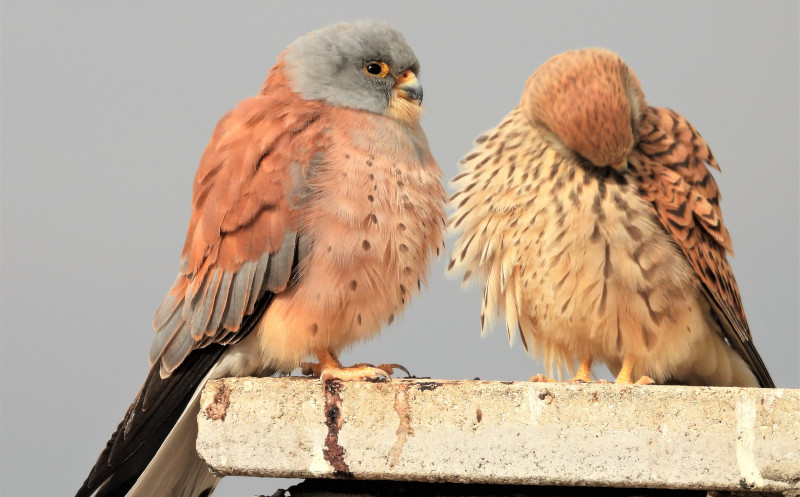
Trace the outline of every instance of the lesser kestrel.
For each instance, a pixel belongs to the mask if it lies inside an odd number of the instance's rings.
[[[107,496],[186,497],[207,496],[218,482],[195,452],[199,390],[209,377],[283,374],[296,368],[306,356],[317,354],[320,364],[309,369],[338,376],[338,353],[346,346],[372,336],[402,310],[424,280],[432,253],[439,254],[443,241],[445,195],[440,173],[420,124],[422,89],[416,77],[420,64],[401,34],[381,21],[362,21],[328,26],[297,39],[281,54],[258,95],[243,101],[220,120],[200,162],[193,190],[192,211],[178,277],[154,316],[156,334],[150,354],[151,369],[144,384],[77,496]]]
[[[529,78],[520,103],[493,129],[478,138],[471,153],[462,160],[463,172],[453,179],[458,191],[450,198],[455,210],[450,219],[451,228],[460,232],[449,267],[453,271],[463,271],[465,282],[477,279],[484,285],[482,331],[497,314],[504,313],[510,340],[518,331],[527,350],[544,358],[547,369],[574,371],[574,364],[581,362],[575,380],[588,381],[592,362],[604,361],[622,384],[647,375],[656,381],[712,385],[775,386],[753,343],[727,253],[732,251],[731,238],[722,221],[719,190],[706,165],[719,168],[704,139],[684,117],[668,109],[648,107],[636,76],[617,54],[601,48],[570,51],[550,59]]]

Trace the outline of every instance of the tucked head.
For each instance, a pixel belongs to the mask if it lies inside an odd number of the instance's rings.
[[[535,125],[548,130],[559,143],[596,166],[611,166],[619,170],[625,169],[627,157],[634,145],[641,114],[646,106],[640,85],[634,73],[617,54],[602,48],[591,48],[566,52],[550,59],[535,72],[528,81],[522,99],[522,107],[528,119]]]
[[[359,109],[400,118],[418,118],[422,97],[422,89],[416,78],[419,68],[419,62],[401,34],[387,23],[375,19],[330,25],[302,36],[292,43],[285,52],[284,58],[292,90],[310,100],[321,100],[333,105]]]

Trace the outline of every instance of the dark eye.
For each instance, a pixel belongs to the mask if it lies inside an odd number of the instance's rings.
[[[363,71],[368,75],[382,78],[386,76],[389,72],[389,67],[385,62],[377,61],[370,61],[363,66]]]

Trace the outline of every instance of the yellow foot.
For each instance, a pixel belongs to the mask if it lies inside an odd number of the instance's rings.
[[[396,370],[400,370],[404,372],[408,378],[411,378],[412,376],[408,369],[401,365],[400,364],[390,363],[381,364],[376,366],[368,363],[361,363],[351,366],[354,367],[371,367],[379,369],[384,371],[390,376],[394,374]]]
[[[631,371],[633,368],[634,361],[632,357],[626,355],[621,368],[614,383],[624,385],[647,385],[655,383],[653,379],[647,376],[642,376],[639,380],[634,383],[631,379]]]
[[[542,374],[538,374],[531,376],[528,380],[528,381],[533,382],[555,382],[555,380],[551,378],[549,378]]]
[[[570,383],[591,383],[591,373],[592,357],[590,356],[588,357],[584,357],[581,361],[579,369],[575,377],[567,381]]]
[[[320,379],[323,384],[330,380],[351,381],[358,381],[381,382],[390,381],[392,377],[384,370],[379,368],[365,365],[360,366],[346,367],[330,367],[325,369],[321,372]]]
[[[614,383],[620,385],[648,385],[656,383],[653,379],[647,376],[643,376],[635,382],[632,382],[630,378],[622,379],[617,378]]]
[[[318,363],[306,362],[300,363],[301,374],[305,376],[311,376],[309,377],[319,378],[321,374],[322,370],[322,365]]]
[[[628,381],[627,383],[616,382],[614,383],[623,384],[644,385],[648,385],[656,383],[653,379],[646,375],[641,377],[635,382]]]
[[[410,373],[404,366],[397,364],[382,364],[376,367],[370,364],[363,363],[348,367],[342,366],[336,355],[324,348],[314,350],[318,358],[318,363],[304,362],[300,364],[302,374],[309,376],[320,378],[323,383],[335,379],[343,381],[362,381],[381,382],[389,380],[395,369],[402,370],[410,377]]]

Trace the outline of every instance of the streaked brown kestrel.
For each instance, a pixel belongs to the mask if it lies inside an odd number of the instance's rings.
[[[347,371],[336,358],[345,346],[372,336],[404,308],[425,279],[431,255],[442,250],[446,197],[440,173],[420,124],[422,89],[416,77],[420,64],[401,34],[378,20],[332,25],[301,37],[288,47],[270,72],[258,95],[243,101],[221,119],[200,162],[194,185],[191,216],[178,277],[154,317],[156,334],[150,353],[151,370],[144,384],[77,496],[103,496],[192,497],[209,495],[218,482],[195,452],[200,387],[211,377],[282,374],[297,368],[305,357],[316,354],[321,364],[312,368],[317,373],[347,378],[386,373],[370,368]]]
[[[580,360],[575,380],[589,381],[592,361],[604,361],[622,384],[636,379],[711,385],[775,386],[753,343],[727,253],[732,251],[731,238],[722,221],[719,190],[706,165],[719,168],[704,139],[686,119],[671,110],[647,106],[637,77],[618,55],[602,48],[568,51],[549,60],[529,78],[520,103],[497,126],[477,139],[473,150],[462,161],[464,171],[452,180],[459,190],[450,198],[455,210],[450,219],[450,228],[460,232],[449,266],[450,271],[463,271],[465,283],[478,278],[484,286],[482,332],[495,316],[504,312],[510,341],[518,331],[526,350],[543,357],[547,370],[572,371]]]

